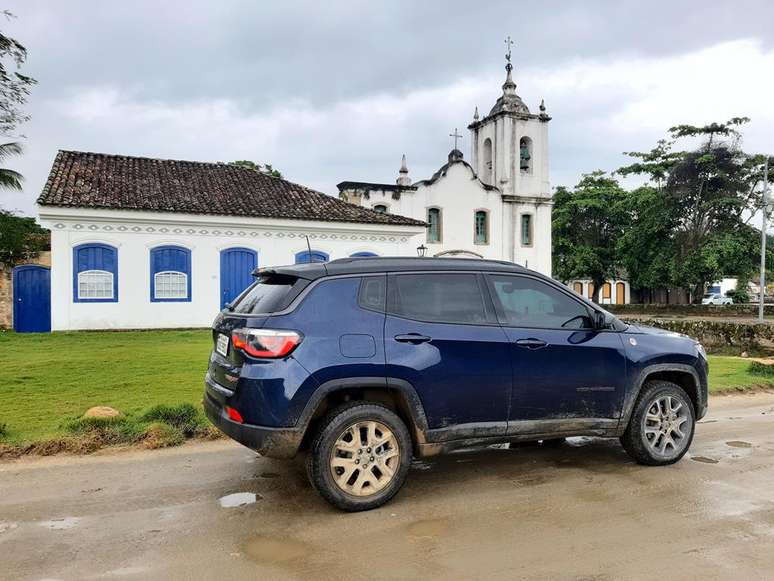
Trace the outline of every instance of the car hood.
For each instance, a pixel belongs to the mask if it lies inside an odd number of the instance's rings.
[[[626,331],[629,333],[633,333],[651,335],[678,337],[685,338],[695,342],[695,340],[687,335],[659,328],[641,325],[631,324]]]

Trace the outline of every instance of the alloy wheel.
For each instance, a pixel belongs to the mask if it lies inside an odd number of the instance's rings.
[[[330,460],[330,469],[334,481],[341,490],[352,495],[362,497],[374,494],[385,488],[392,480],[400,465],[400,450],[397,439],[391,430],[381,422],[373,421],[360,421],[346,428],[338,437],[332,448]]]
[[[661,457],[670,457],[681,452],[688,442],[690,431],[682,429],[690,417],[685,403],[670,395],[665,395],[655,399],[651,404],[645,416],[643,433],[645,442],[653,453]]]

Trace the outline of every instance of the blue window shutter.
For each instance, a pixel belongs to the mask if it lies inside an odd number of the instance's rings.
[[[74,247],[73,252],[73,302],[118,302],[118,270],[117,249],[107,244],[85,244]],[[78,273],[89,270],[102,270],[113,274],[113,298],[109,299],[78,299]]]
[[[192,294],[191,265],[191,251],[187,248],[175,246],[162,246],[151,249],[150,254],[150,298],[151,302],[190,302]],[[187,298],[161,299],[155,298],[155,273],[170,271],[185,273],[187,277]]]

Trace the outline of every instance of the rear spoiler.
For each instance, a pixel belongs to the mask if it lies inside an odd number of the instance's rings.
[[[256,268],[251,275],[255,277],[273,275],[279,275],[290,276],[310,280],[314,280],[328,274],[326,264],[317,262],[319,263],[308,263],[284,266]]]

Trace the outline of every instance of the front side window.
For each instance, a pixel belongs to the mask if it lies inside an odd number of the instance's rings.
[[[532,220],[532,214],[521,214],[521,242],[522,246],[531,246],[533,243]]]
[[[541,281],[529,277],[505,275],[488,275],[498,311],[498,315],[502,324],[515,327],[545,328],[552,329],[588,329],[593,327],[589,312],[583,304],[557,289]]]
[[[73,252],[73,302],[118,302],[118,274],[117,251],[115,247],[104,244],[85,244],[74,247]]]
[[[427,212],[428,232],[428,236],[427,241],[430,243],[439,243],[441,240],[441,210],[438,208],[429,208]]]
[[[480,211],[475,211],[475,244],[488,244],[488,216],[486,211]]]
[[[378,213],[387,213],[387,206],[382,204],[378,204],[374,206],[373,205],[373,210],[377,212]]]
[[[191,300],[191,254],[189,249],[175,246],[164,246],[151,249],[150,254],[151,283],[150,296],[152,302],[187,302]]]
[[[442,274],[414,274],[394,275],[388,283],[389,293],[389,309],[391,313],[406,318],[429,322],[448,323],[483,324],[491,322],[488,316],[478,276],[472,273],[460,273]]]

